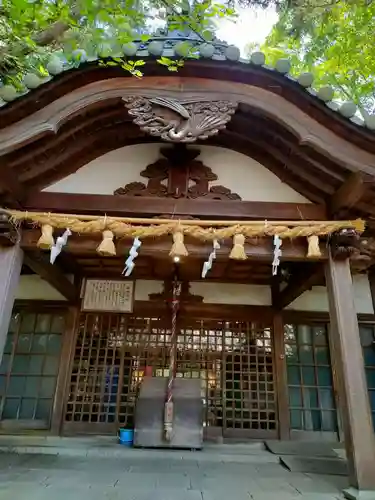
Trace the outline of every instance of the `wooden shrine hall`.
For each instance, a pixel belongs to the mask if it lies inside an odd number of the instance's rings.
[[[133,427],[138,389],[144,376],[170,377],[171,348],[175,345],[175,377],[201,379],[204,439],[345,441],[352,497],[366,492],[375,496],[375,455],[374,432],[375,408],[375,185],[375,120],[370,116],[362,122],[353,103],[336,104],[328,87],[315,93],[311,74],[289,77],[290,63],[281,59],[274,68],[265,67],[263,54],[254,53],[249,61],[241,61],[236,47],[211,44],[196,48],[201,57],[187,61],[177,74],[169,72],[155,61],[165,51],[178,53],[180,41],[151,40],[127,55],[146,60],[144,77],[137,79],[117,68],[83,58],[77,68],[56,57],[49,65],[50,78],[27,77],[22,93],[7,84],[0,89],[0,360],[0,429],[2,433],[42,432],[54,435],[115,434],[120,427]],[[179,302],[174,325],[172,305]],[[181,285],[176,299],[174,281]]]

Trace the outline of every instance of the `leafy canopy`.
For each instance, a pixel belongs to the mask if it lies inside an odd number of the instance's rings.
[[[0,79],[17,85],[21,80],[24,73],[36,71],[41,76],[47,75],[46,65],[52,54],[62,55],[69,61],[78,62],[84,55],[89,57],[98,54],[104,58],[113,56],[112,64],[121,65],[138,76],[142,73],[134,68],[143,65],[142,61],[124,61],[122,47],[134,41],[146,42],[154,32],[155,26],[164,27],[167,23],[171,30],[191,30],[197,34],[202,42],[212,40],[215,20],[222,18],[235,18],[235,10],[231,6],[218,3],[213,0],[204,0],[196,1],[191,8],[184,0],[0,0]],[[165,65],[176,69],[178,65],[166,60],[160,61]]]
[[[267,62],[274,64],[277,59],[285,57],[290,58],[292,65],[292,71],[297,75],[309,70],[314,76],[314,87],[319,88],[325,85],[332,86],[338,99],[345,101],[350,100],[358,105],[363,115],[374,111],[375,106],[374,89],[375,67],[375,2],[367,0],[339,1],[325,3],[320,0],[309,0],[310,4],[309,8],[291,9],[283,13],[261,49],[266,54]]]

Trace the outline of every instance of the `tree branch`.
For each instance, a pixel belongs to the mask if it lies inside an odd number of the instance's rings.
[[[58,21],[53,24],[46,30],[37,35],[34,39],[35,43],[40,46],[44,46],[49,45],[53,42],[58,40],[69,28],[70,26],[67,22]]]
[[[171,9],[173,13],[176,17],[182,23],[186,23],[189,28],[197,35],[198,35],[201,40],[201,41],[206,42],[206,41],[202,35],[193,28],[189,22],[185,19],[183,15],[179,14],[175,9],[173,5],[172,5],[166,0],[161,0],[161,3],[168,9],[166,10]]]

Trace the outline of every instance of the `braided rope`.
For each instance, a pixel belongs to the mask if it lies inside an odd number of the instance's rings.
[[[172,300],[172,310],[171,333],[169,356],[170,356],[169,365],[169,370],[167,386],[164,421],[164,436],[167,441],[171,441],[173,433],[173,385],[176,375],[177,338],[177,315],[179,307],[179,302],[181,291],[181,283],[175,281],[173,285]]]
[[[344,228],[352,228],[360,233],[364,231],[365,224],[362,220],[350,221],[241,221],[173,221],[166,219],[155,220],[151,219],[132,219],[109,217],[97,217],[56,214],[22,212],[9,210],[7,212],[15,222],[30,221],[40,226],[49,225],[56,229],[63,229],[68,228],[74,233],[82,234],[99,233],[109,229],[117,238],[132,237],[146,238],[151,237],[159,237],[172,234],[177,231],[197,239],[209,241],[216,239],[228,239],[240,233],[248,238],[277,235],[281,238],[294,238],[315,236],[324,236]]]
[[[167,392],[167,401],[168,403],[172,401],[173,391],[172,393],[173,382],[176,372],[176,357],[177,335],[177,314],[179,307],[179,299],[181,291],[181,284],[176,282],[173,285],[172,316],[171,333],[170,356],[169,370]]]

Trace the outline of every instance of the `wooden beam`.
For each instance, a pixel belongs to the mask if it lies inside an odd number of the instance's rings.
[[[373,312],[375,313],[375,270],[373,267],[369,269],[368,276],[369,283],[371,296],[373,308]]]
[[[81,268],[73,256],[63,252],[58,256],[58,264],[60,268],[64,274],[72,274],[77,279],[81,278],[82,270]]]
[[[331,325],[329,334],[330,350],[333,366],[337,373],[339,410],[342,418],[349,473],[349,490],[344,490],[344,495],[348,498],[357,498],[362,497],[373,498],[375,494],[375,476],[374,472],[375,456],[375,443],[371,412],[369,404],[368,389],[364,368],[364,363],[354,299],[349,259],[334,262],[330,254],[326,267],[326,277]]]
[[[287,376],[287,371],[285,355],[284,330],[284,321],[281,312],[276,312],[273,317],[273,337],[274,347],[276,383],[278,398],[279,430],[279,439],[284,440],[290,439],[290,427],[289,404],[289,400]]]
[[[279,271],[278,274],[271,277],[271,302],[274,308],[276,305],[279,301],[280,300],[280,296],[281,276]]]
[[[294,279],[293,277],[286,287],[276,295],[274,307],[279,310],[283,309],[295,300],[306,291],[322,282],[324,275],[324,268],[318,264],[305,274],[298,274]]]
[[[64,248],[64,252],[80,255],[97,255],[96,250],[100,242],[100,234],[97,238],[93,235],[72,235],[69,239],[67,244]],[[273,257],[273,244],[271,238],[258,238],[254,244],[246,243],[245,248],[249,260],[267,261],[271,262]],[[140,251],[142,256],[148,256],[156,258],[167,258],[172,244],[171,239],[167,237],[155,239],[151,238],[144,240]],[[283,242],[283,260],[288,261],[306,261],[307,246],[303,240],[299,241],[297,239],[292,242],[288,241]],[[186,239],[186,246],[190,257],[206,259],[212,250],[212,245],[208,243],[201,243],[196,240],[190,241]],[[40,234],[39,229],[26,229],[22,233],[20,246],[27,251],[35,251]],[[131,240],[118,240],[116,243],[117,255],[127,255],[128,251],[131,246]],[[231,242],[225,242],[217,252],[217,260],[227,260],[231,249]],[[325,260],[327,256],[325,244],[321,243],[321,256],[317,260]]]
[[[363,172],[353,172],[340,187],[331,198],[330,209],[332,215],[342,215],[343,211],[347,211],[354,207],[363,197],[370,186],[375,180],[367,178]]]
[[[52,265],[48,261],[46,255],[34,248],[33,252],[25,252],[24,259],[24,264],[26,265],[54,288],[70,302],[76,302],[79,296],[79,291],[68,279],[59,268],[57,264]]]
[[[70,213],[91,214],[105,213],[109,215],[126,216],[138,216],[143,217],[161,214],[169,214],[178,217],[189,215],[195,217],[217,219],[256,219],[279,220],[327,220],[325,206],[306,203],[257,202],[237,201],[225,201],[193,199],[182,199],[150,197],[132,197],[108,195],[73,194],[47,192],[31,193],[23,204],[24,209],[31,211],[66,212]]]
[[[12,204],[20,208],[20,204],[25,196],[26,191],[23,185],[21,184],[13,170],[6,164],[4,160],[0,160],[0,187],[6,194],[6,198],[10,201],[14,203]]]

